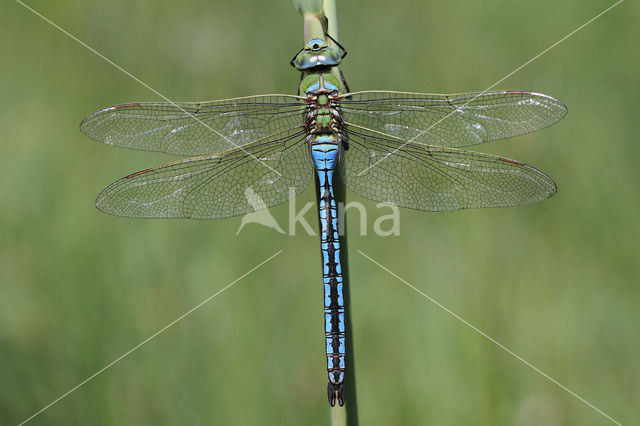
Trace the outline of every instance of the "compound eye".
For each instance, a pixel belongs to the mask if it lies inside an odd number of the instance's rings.
[[[318,51],[324,47],[325,47],[325,44],[323,40],[319,39],[313,39],[309,41],[308,41],[306,45],[306,49],[314,51]]]

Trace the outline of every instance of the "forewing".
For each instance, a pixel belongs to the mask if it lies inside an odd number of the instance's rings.
[[[134,173],[115,182],[101,192],[96,201],[96,206],[104,212],[119,216],[146,218],[179,218],[214,219],[240,215],[276,205],[288,201],[291,188],[295,196],[307,187],[312,178],[312,169],[303,133],[299,131],[287,131],[275,136],[267,138],[245,147],[233,149],[221,154],[204,156],[171,163]]]
[[[346,94],[341,102],[344,119],[351,123],[403,139],[446,147],[463,147],[524,134],[547,127],[564,117],[567,111],[566,107],[557,99],[540,93],[517,91],[506,91],[452,95],[442,95],[379,91],[367,91]]]
[[[350,126],[348,133],[348,148],[341,166],[341,175],[351,191],[371,200],[419,210],[434,211],[449,211],[461,209],[526,205],[549,198],[556,192],[556,186],[552,179],[540,171],[522,163],[502,157],[450,148],[428,146],[420,143],[397,140],[381,134]]]
[[[219,153],[295,127],[301,127],[303,118],[304,104],[300,97],[285,95],[261,95],[256,96],[198,103],[135,103],[112,106],[96,112],[86,118],[80,125],[81,131],[93,139],[111,145],[143,150],[163,152],[171,154],[192,156]]]

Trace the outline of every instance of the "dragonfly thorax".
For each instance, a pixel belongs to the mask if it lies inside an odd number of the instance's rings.
[[[334,74],[321,72],[319,73],[312,73],[305,76],[300,83],[300,87],[301,93],[304,93],[307,97],[312,95],[319,96],[323,94],[329,94],[334,92],[338,93],[341,86],[339,79]]]
[[[338,89],[333,83],[335,75],[318,73],[310,75],[303,80],[302,87],[306,87],[305,94],[305,102],[307,106],[307,111],[304,121],[304,127],[309,135],[308,140],[311,154],[315,161],[326,162],[328,153],[336,154],[334,160],[338,158],[338,153],[343,150],[346,139],[344,135],[344,122],[341,116],[339,107],[341,99]],[[326,169],[333,169],[333,162],[330,167],[326,163]],[[316,163],[316,168],[321,163]]]
[[[322,133],[341,133],[344,127],[344,123],[340,114],[339,107],[340,99],[337,92],[322,92],[318,94],[311,92],[307,95],[306,101],[308,105],[304,125],[305,129],[311,134]]]

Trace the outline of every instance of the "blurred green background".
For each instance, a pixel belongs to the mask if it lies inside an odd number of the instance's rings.
[[[81,135],[78,125],[87,114],[110,104],[161,99],[18,4],[8,0],[0,13],[1,78],[0,261],[0,424],[17,424],[281,248],[282,254],[31,421],[36,425],[326,425],[330,421],[325,392],[321,273],[318,238],[302,230],[294,238],[257,225],[249,225],[236,237],[240,218],[215,221],[135,220],[110,217],[94,209],[93,201],[100,189],[123,175],[170,160],[169,156],[107,147]],[[544,131],[478,148],[530,163],[554,177],[560,189],[556,197],[535,206],[438,214],[402,210],[400,237],[376,237],[371,227],[381,211],[371,202],[349,195],[368,206],[368,236],[358,236],[358,214],[350,212],[350,263],[360,419],[362,425],[602,425],[613,423],[553,384],[355,252],[363,251],[625,425],[640,423],[640,296],[639,227],[640,88],[638,51],[640,6],[629,0],[497,86],[501,88],[543,91],[564,100],[571,112],[562,122]],[[174,101],[205,100],[265,93],[295,93],[299,76],[287,63],[302,45],[302,20],[289,1],[33,1],[29,5]],[[339,0],[340,39],[350,53],[342,66],[352,90],[383,89],[441,93],[481,91],[613,3],[606,1],[369,1]],[[288,206],[271,209],[281,226],[288,227]],[[298,206],[315,199],[312,188],[295,201]],[[311,210],[305,217],[315,228],[317,215]]]

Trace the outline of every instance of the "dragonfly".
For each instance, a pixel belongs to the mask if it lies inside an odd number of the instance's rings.
[[[104,108],[83,119],[80,129],[89,137],[109,145],[192,157],[132,173],[106,187],[97,197],[96,208],[113,215],[138,218],[171,218],[218,219],[252,213],[257,203],[263,208],[276,206],[305,191],[315,179],[317,188],[324,298],[325,341],[328,379],[327,394],[330,405],[345,403],[345,313],[338,219],[334,190],[338,177],[350,191],[370,200],[423,211],[450,211],[462,209],[528,205],[551,197],[558,190],[553,180],[541,171],[520,161],[459,148],[538,131],[562,119],[568,110],[563,103],[554,97],[530,91],[494,91],[448,95],[375,90],[350,92],[338,68],[347,52],[336,40],[328,36],[309,39],[290,63],[301,73],[298,95],[275,94],[193,103],[129,103]]]

